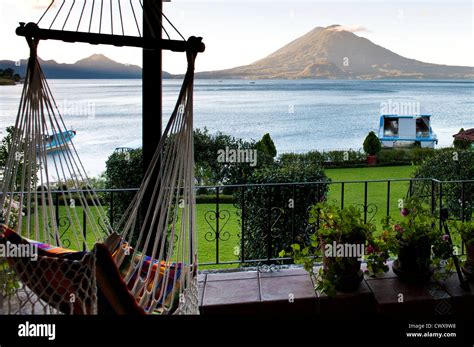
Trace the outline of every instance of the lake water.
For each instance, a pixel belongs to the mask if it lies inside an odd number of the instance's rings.
[[[195,80],[195,127],[206,127],[212,132],[220,131],[241,138],[258,140],[267,131],[274,140],[279,153],[335,149],[359,148],[369,130],[378,130],[379,114],[388,110],[397,112],[397,108],[410,112],[432,115],[432,128],[438,135],[440,147],[452,144],[452,135],[462,128],[474,128],[474,81],[330,81],[308,80],[298,81],[276,80],[254,82],[239,80]],[[97,175],[105,169],[105,161],[115,148],[141,139],[141,80],[48,80],[67,125],[78,132],[74,142],[89,175]],[[0,86],[0,132],[15,122],[22,85],[12,86]],[[165,123],[176,101],[181,82],[177,80],[165,80],[163,90],[163,111]]]

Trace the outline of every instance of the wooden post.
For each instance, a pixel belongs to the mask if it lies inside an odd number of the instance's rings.
[[[151,161],[162,134],[162,53],[161,49],[143,49],[142,92],[142,130],[143,170],[146,171]],[[153,27],[155,34],[161,38],[161,17],[155,18],[152,13],[161,13],[162,7],[162,2],[154,0],[143,0],[143,35],[145,40],[152,35],[150,28],[150,19],[156,19],[157,23],[153,23]],[[149,191],[145,192],[144,199],[141,207],[143,219],[149,206],[154,184],[150,184]],[[151,255],[153,242],[151,242],[146,253]],[[156,10],[151,7],[158,7]]]
[[[143,49],[142,104],[143,119],[142,124],[143,158],[144,162],[144,170],[146,170],[149,164],[161,137],[162,129],[162,53],[161,49]],[[143,3],[144,18],[143,23],[143,34],[145,39],[151,35],[149,24],[147,22],[145,12],[148,13],[148,18],[153,18],[151,13],[155,12],[150,8],[157,5],[161,11],[162,5],[161,1],[151,0],[144,0]],[[159,34],[161,39],[161,18],[156,18],[155,34]]]

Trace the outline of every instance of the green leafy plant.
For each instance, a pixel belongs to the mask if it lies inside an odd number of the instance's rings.
[[[372,131],[367,135],[363,143],[363,148],[367,155],[376,155],[380,152],[381,148],[381,143],[376,134]]]
[[[454,227],[455,229],[460,235],[465,244],[469,246],[473,246],[474,244],[474,222],[472,219],[471,221],[457,222],[454,223]]]
[[[443,181],[452,181],[471,180],[474,176],[474,151],[468,150],[461,150],[449,148],[437,150],[435,154],[423,161],[421,165],[417,167],[414,178],[431,178]],[[463,184],[459,182],[445,182],[441,185],[436,183],[433,187],[431,180],[417,180],[413,186],[413,194],[419,197],[423,197],[423,202],[429,204],[434,203],[434,206],[439,205],[440,189],[442,189],[443,206],[449,208],[450,216],[459,217],[463,215],[468,219],[472,216],[474,209],[474,184],[470,183]],[[434,201],[431,200],[434,195]]]
[[[333,249],[330,245],[359,245],[363,247],[363,255],[369,250],[366,256],[370,272],[374,273],[383,272],[388,270],[386,263],[387,258],[379,243],[373,239],[374,225],[370,223],[365,224],[359,210],[354,206],[349,206],[344,209],[324,203],[318,203],[311,208],[309,222],[315,227],[316,231],[310,238],[310,244],[304,247],[299,244],[293,244],[289,253],[281,250],[280,257],[290,255],[296,264],[301,264],[314,280],[315,289],[330,296],[335,295],[337,289],[343,287],[348,278],[360,271],[360,262],[361,258],[347,255],[337,256],[327,254],[328,249]],[[322,256],[324,265],[316,272],[315,268]]]
[[[105,181],[105,188],[110,189],[118,189],[137,188],[140,186],[143,175],[143,166],[142,149],[136,149],[125,152],[115,152],[110,156],[106,162]],[[136,192],[132,191],[126,191],[124,192],[118,192],[114,194],[114,202],[113,207],[110,207],[114,216],[114,225],[118,222],[125,211],[130,204]]]
[[[8,226],[13,229],[17,226],[20,214],[24,214],[23,211],[23,207],[17,199],[15,198],[12,199],[10,196],[7,196],[5,200],[4,206],[0,206],[0,223],[4,223],[4,220],[6,220],[6,216],[9,211],[8,218]]]
[[[259,259],[266,258],[270,253],[272,257],[277,257],[279,250],[288,248],[294,242],[308,242],[308,211],[315,203],[325,200],[328,192],[328,183],[322,183],[311,185],[267,185],[275,183],[310,182],[324,182],[329,181],[321,166],[316,163],[309,165],[298,160],[292,162],[276,163],[270,166],[255,170],[248,178],[248,183],[257,185],[244,188],[243,194],[241,189],[237,189],[234,194],[239,216],[242,224],[242,213],[246,212],[243,225],[244,231],[243,253],[247,259]],[[267,242],[269,233],[279,236],[272,239],[270,251]],[[295,220],[292,226],[293,232],[288,232],[289,218]]]
[[[273,158],[277,155],[277,151],[274,143],[272,139],[271,138],[269,133],[265,133],[261,140],[256,143],[256,149],[261,152],[268,154],[271,158]]]
[[[397,220],[386,216],[382,221],[383,231],[379,236],[377,241],[383,244],[384,250],[388,253],[400,254],[400,248],[409,245],[417,247],[429,247],[430,251],[427,259],[423,259],[422,255],[417,259],[421,263],[425,261],[427,267],[430,263],[437,270],[446,270],[445,273],[449,273],[453,267],[451,256],[453,251],[453,247],[449,241],[450,236],[446,234],[437,227],[438,221],[431,213],[429,208],[423,204],[422,200],[416,197],[412,197],[407,199],[400,210],[401,217]]]
[[[412,198],[406,199],[400,211],[401,218],[395,220],[387,216],[382,221],[385,231],[391,233],[394,238],[398,241],[402,241],[410,243],[433,242],[439,234],[438,230],[434,226],[436,222],[436,219],[423,204],[421,200],[413,196]]]
[[[10,153],[11,147],[12,149],[14,139],[19,138],[20,136],[20,130],[12,126],[8,126],[5,131],[5,135],[2,139],[0,143],[0,170],[4,170],[7,164]],[[25,162],[25,158],[23,151],[25,147],[24,141],[23,143],[17,144],[17,154],[19,154],[19,160],[17,160],[18,168],[16,171],[16,177],[13,177],[14,189],[12,190],[16,190],[21,187],[23,175],[23,168],[24,166],[28,167],[32,164],[27,161]],[[37,173],[36,172],[32,174],[31,181],[31,188],[34,188],[38,181]],[[4,184],[0,180],[0,188]]]
[[[0,296],[6,297],[15,293],[15,291],[21,286],[16,279],[14,272],[9,268],[7,260],[4,258],[0,260]]]

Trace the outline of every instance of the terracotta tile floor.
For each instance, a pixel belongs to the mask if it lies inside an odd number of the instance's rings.
[[[459,287],[456,273],[445,281],[418,284],[402,282],[392,271],[377,278],[365,277],[358,290],[351,293],[338,293],[333,299],[314,291],[312,281],[303,269],[292,268],[271,272],[244,271],[240,272],[203,274],[199,275],[199,283],[202,314],[250,314],[254,315],[285,314],[300,314],[342,317],[357,317],[367,315],[388,315],[392,317],[453,315],[463,317],[472,317],[474,310],[474,283],[471,283],[471,291],[465,291]]]

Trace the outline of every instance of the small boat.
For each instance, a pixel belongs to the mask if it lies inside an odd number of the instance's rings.
[[[135,140],[127,143],[121,146],[115,148],[115,152],[120,152],[122,153],[138,149],[142,147],[142,141],[141,139],[139,140]]]
[[[62,149],[66,144],[70,142],[72,138],[76,137],[76,131],[74,130],[66,130],[68,131],[53,134],[51,135],[46,135],[44,138],[46,151],[49,152]]]
[[[436,134],[433,133],[430,123],[431,115],[408,116],[400,115],[380,115],[380,122],[378,138],[381,142],[383,147],[393,148],[394,147],[404,147],[416,145],[425,148],[434,148],[438,141]]]

